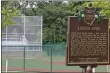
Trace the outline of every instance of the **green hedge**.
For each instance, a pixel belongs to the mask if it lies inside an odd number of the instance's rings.
[[[48,44],[43,44],[42,51],[43,49],[43,53],[44,52],[49,56],[51,56],[52,53],[52,56],[65,56],[66,50],[66,44],[64,43],[46,43]]]

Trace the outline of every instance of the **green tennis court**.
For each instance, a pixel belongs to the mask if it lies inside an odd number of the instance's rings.
[[[24,67],[26,71],[39,71],[37,72],[42,71],[43,72],[47,71],[51,71],[52,68],[52,71],[65,71],[63,70],[67,71],[80,72],[83,70],[79,67],[77,66],[66,66],[65,61],[66,61],[64,57],[53,57],[52,62],[52,64],[49,57],[47,57],[45,58],[31,59],[25,59],[25,62],[24,59],[19,59],[9,58],[8,61],[8,71],[23,71]],[[99,66],[94,70],[97,72],[107,72],[107,66]],[[4,58],[2,58],[2,71],[5,71],[6,63],[6,59]],[[108,69],[109,73],[110,71],[110,65]]]

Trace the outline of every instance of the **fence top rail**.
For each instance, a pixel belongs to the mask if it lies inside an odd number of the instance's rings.
[[[62,46],[60,45],[37,45],[33,44],[29,45],[30,44],[26,45],[3,45],[0,47],[44,47],[42,46],[46,47],[57,46]],[[62,45],[65,46],[67,45]]]

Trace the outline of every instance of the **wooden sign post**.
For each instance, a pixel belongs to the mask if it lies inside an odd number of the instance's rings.
[[[97,67],[97,65],[106,65],[110,64],[110,54],[109,49],[110,51],[109,46],[109,30],[108,19],[102,19],[99,23],[98,15],[95,14],[94,8],[88,8],[86,7],[84,11],[84,14],[80,15],[82,16],[82,20],[81,18],[80,21],[78,17],[70,16],[68,18],[68,23],[67,40],[67,47],[66,64],[68,66],[79,66],[83,68],[84,68],[86,73],[92,73],[92,69],[93,67]]]

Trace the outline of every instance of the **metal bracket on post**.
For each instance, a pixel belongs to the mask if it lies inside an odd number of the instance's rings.
[[[89,65],[85,66],[81,66],[79,67],[84,68],[84,73],[93,73],[92,69],[95,67],[98,67],[96,66]]]
[[[92,68],[89,64],[86,68],[86,73],[93,73],[92,70]]]

